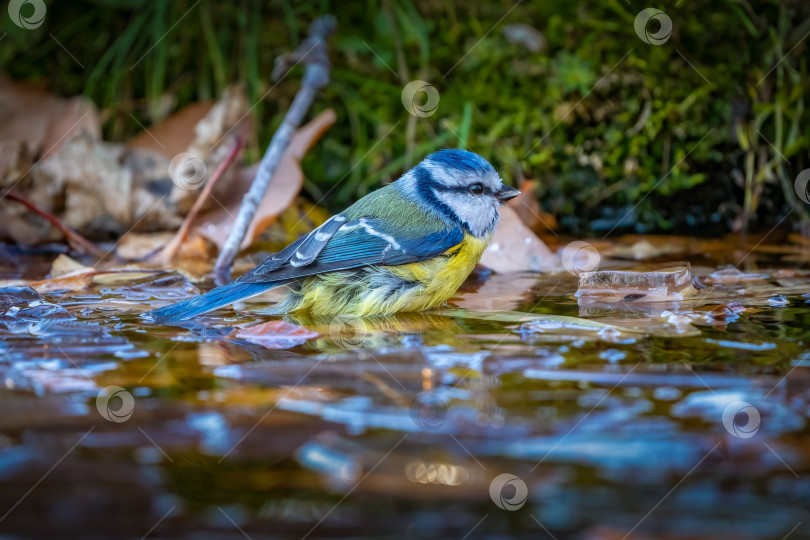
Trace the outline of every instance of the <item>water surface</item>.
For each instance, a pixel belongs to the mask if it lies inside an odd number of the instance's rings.
[[[262,297],[207,316],[189,328],[149,326],[138,317],[144,310],[207,288],[174,274],[106,275],[79,290],[50,290],[39,297],[22,290],[0,295],[0,401],[0,531],[21,537],[66,534],[84,537],[157,538],[507,538],[810,538],[810,371],[810,275],[806,254],[765,244],[743,258],[745,250],[687,250],[654,260],[689,260],[702,288],[690,300],[678,302],[586,302],[576,297],[577,279],[566,273],[500,275],[476,272],[446,310],[378,319],[286,320],[310,330],[263,344],[235,336],[241,327],[279,319],[254,313],[268,301]],[[625,263],[605,256],[607,266]]]

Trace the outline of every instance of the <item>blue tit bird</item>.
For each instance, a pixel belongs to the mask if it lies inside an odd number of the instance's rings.
[[[453,295],[473,270],[486,248],[500,218],[499,206],[521,193],[516,189],[505,185],[491,164],[475,153],[454,149],[435,152],[394,182],[371,193],[279,252],[267,257],[253,269],[235,280],[200,296],[153,310],[147,314],[155,321],[169,323],[186,319],[278,287],[287,288],[285,298],[266,313],[304,313],[314,316],[346,315],[360,317],[426,310],[440,306]]]

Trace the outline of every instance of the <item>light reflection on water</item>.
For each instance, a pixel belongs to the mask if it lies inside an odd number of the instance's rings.
[[[458,538],[554,535],[559,538],[753,538],[810,538],[810,514],[810,439],[806,422],[810,411],[810,305],[810,272],[781,273],[766,267],[742,273],[707,264],[692,267],[707,286],[680,302],[583,302],[575,297],[576,279],[568,274],[477,277],[465,286],[453,308],[434,313],[333,321],[289,319],[320,334],[288,349],[270,349],[234,337],[233,328],[273,318],[251,315],[261,299],[204,318],[188,328],[146,327],[136,316],[150,304],[195,293],[183,278],[147,275],[122,283],[99,283],[76,293],[52,291],[40,299],[22,293],[6,297],[0,317],[3,414],[0,423],[0,531],[38,536],[62,527],[86,536],[240,536],[321,537],[325,536]],[[132,414],[122,421],[106,420],[97,412],[97,395],[108,386],[121,386],[135,398]],[[492,481],[506,477],[494,498]]]

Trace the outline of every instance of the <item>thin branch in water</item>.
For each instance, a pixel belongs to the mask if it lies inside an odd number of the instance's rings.
[[[331,65],[328,58],[326,39],[336,30],[336,22],[333,16],[324,16],[318,18],[311,24],[308,37],[296,51],[279,59],[273,73],[273,79],[278,79],[300,62],[305,65],[305,70],[302,85],[282,123],[274,135],[260,164],[255,177],[247,193],[244,197],[232,229],[219,255],[214,268],[215,280],[221,284],[228,280],[231,267],[258,208],[271,182],[280,161],[291,141],[295,130],[301,123],[318,90],[328,84]]]

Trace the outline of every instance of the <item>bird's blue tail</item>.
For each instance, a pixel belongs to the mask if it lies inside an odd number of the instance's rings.
[[[170,323],[185,320],[232,303],[261,293],[283,284],[283,282],[255,283],[232,282],[212,290],[205,294],[169,305],[148,312],[144,315],[159,323]]]

